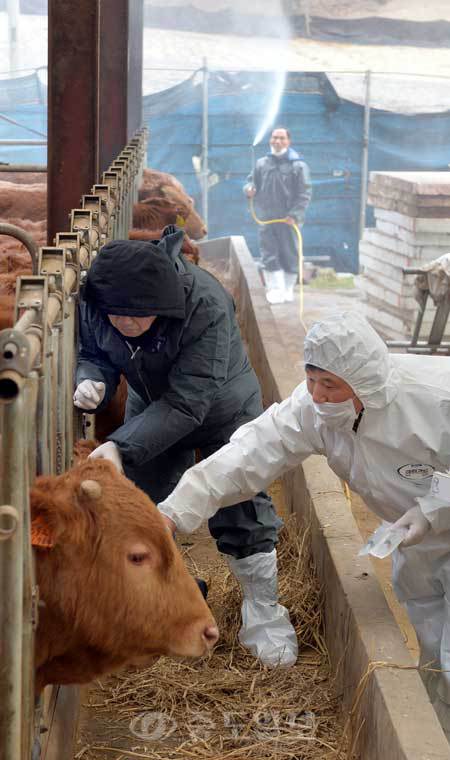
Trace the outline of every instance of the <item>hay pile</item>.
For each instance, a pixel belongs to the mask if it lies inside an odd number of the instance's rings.
[[[307,534],[300,535],[291,519],[283,532],[279,546],[280,570],[280,598],[290,611],[299,640],[300,656],[297,665],[290,669],[265,669],[241,647],[238,641],[240,602],[239,588],[221,556],[214,552],[208,566],[194,566],[194,573],[205,578],[210,582],[209,602],[221,631],[220,643],[209,660],[192,663],[162,658],[148,669],[122,673],[106,680],[89,694],[91,720],[86,721],[75,758],[86,760],[144,758],[159,760],[188,760],[192,758],[214,760],[338,760],[347,757],[341,743],[343,723],[338,702],[334,695],[327,653],[322,634],[321,594],[310,560]],[[95,709],[95,731],[92,725],[92,716]]]

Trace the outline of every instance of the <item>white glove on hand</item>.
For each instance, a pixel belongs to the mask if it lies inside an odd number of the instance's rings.
[[[119,450],[115,443],[111,441],[108,441],[102,444],[91,453],[88,458],[96,459],[97,458],[102,459],[106,459],[110,461],[116,466],[120,473],[123,473],[122,458]]]
[[[417,506],[410,509],[398,520],[393,524],[392,528],[404,527],[408,528],[408,533],[400,545],[402,547],[409,547],[420,543],[431,528],[431,524],[424,515],[421,509]]]
[[[73,397],[74,405],[85,410],[92,410],[98,407],[105,395],[105,383],[99,381],[95,381],[87,379],[81,382],[76,389]]]

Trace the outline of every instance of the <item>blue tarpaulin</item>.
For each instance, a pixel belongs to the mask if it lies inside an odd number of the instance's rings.
[[[303,233],[306,256],[330,256],[330,263],[340,271],[357,271],[360,204],[361,166],[363,146],[363,107],[339,98],[325,75],[289,73],[286,78],[277,115],[272,124],[283,124],[291,130],[293,146],[302,153],[311,169],[313,181],[313,200],[308,210]],[[244,235],[254,255],[258,255],[257,228],[250,215],[242,186],[252,166],[251,145],[271,105],[275,76],[268,74],[211,72],[209,78],[209,166],[211,182],[209,193],[209,237],[235,234]],[[201,208],[200,185],[191,160],[201,155],[202,137],[202,78],[197,75],[168,90],[144,97],[144,122],[150,129],[148,165],[175,174],[195,198],[197,207]],[[450,163],[450,112],[433,114],[407,115],[372,109],[369,146],[369,169],[392,171],[447,171]],[[20,128],[0,119],[0,138],[37,139],[26,127],[46,133],[46,108],[37,101],[1,108],[0,114],[21,123]],[[46,147],[0,147],[0,162],[46,163]],[[256,158],[265,154],[270,127],[256,150]],[[370,208],[366,220],[373,222]]]
[[[273,124],[290,128],[293,146],[303,154],[311,169],[313,181],[313,200],[308,210],[303,232],[305,256],[330,256],[330,263],[340,271],[357,271],[364,111],[362,106],[340,99],[324,74],[291,74],[287,76],[278,112]],[[213,237],[234,234],[244,235],[254,255],[258,255],[257,228],[250,216],[242,186],[251,168],[251,146],[269,108],[273,92],[274,77],[268,74],[241,73],[236,75],[215,72],[209,76],[209,170],[215,183],[209,190],[209,235]],[[197,206],[201,205],[200,184],[193,170],[192,157],[201,155],[202,131],[202,84],[193,77],[174,88],[144,97],[144,119],[151,131],[148,158],[149,166],[176,174],[196,200]],[[369,148],[369,170],[447,170],[450,159],[450,112],[409,116],[372,109]],[[256,158],[265,155],[270,128],[256,149]]]

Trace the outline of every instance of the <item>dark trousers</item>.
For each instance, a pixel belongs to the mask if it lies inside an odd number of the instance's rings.
[[[205,425],[184,440],[140,467],[125,467],[125,474],[142,489],[156,503],[163,501],[173,490],[182,476],[195,462],[195,450],[199,451],[202,459],[206,458],[226,444],[234,431],[243,424],[258,416],[263,411],[259,393],[250,399],[239,416],[219,431],[210,429]],[[261,552],[271,552],[276,544],[279,530],[283,523],[276,513],[272,501],[266,493],[260,492],[253,498],[219,510],[208,522],[209,531],[216,541],[218,550],[222,553],[231,555],[237,559]],[[129,387],[126,415],[126,420],[137,415],[145,409],[145,402]]]
[[[280,270],[291,273],[297,273],[299,264],[298,257],[298,243],[296,234],[290,225],[284,223],[261,226],[259,233],[259,240],[261,256],[261,261],[264,268],[271,271]]]

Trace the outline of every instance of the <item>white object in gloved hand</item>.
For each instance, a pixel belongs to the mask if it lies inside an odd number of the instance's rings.
[[[116,444],[111,441],[107,441],[98,447],[89,455],[88,459],[95,459],[97,458],[106,459],[112,462],[122,474],[123,473],[122,458],[119,450]]]
[[[391,523],[383,522],[369,538],[367,542],[362,549],[358,552],[358,556],[362,556],[371,555],[378,558],[384,558],[388,556],[401,544],[408,534],[408,527],[405,526],[396,528]]]
[[[73,397],[74,405],[85,410],[92,410],[98,407],[105,395],[105,383],[99,381],[95,381],[87,379],[81,382],[76,389]]]
[[[400,545],[402,547],[409,547],[420,543],[431,528],[431,524],[424,515],[420,507],[417,506],[410,509],[398,520],[392,525],[393,529],[404,527],[408,527],[408,533]]]
[[[227,559],[231,570],[241,584],[243,593],[242,616],[242,626],[239,633],[239,639],[242,645],[249,649],[263,664],[271,667],[282,666],[289,667],[295,664],[298,654],[298,645],[295,631],[290,621],[287,609],[278,603],[277,572],[277,554],[275,549],[267,554],[262,552],[239,559],[227,555]]]

